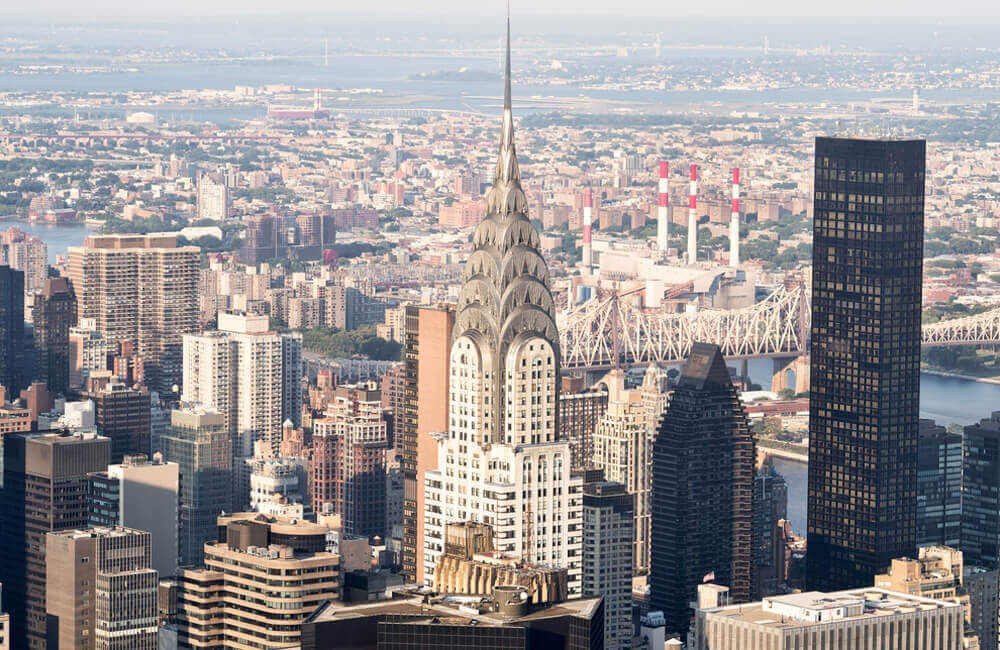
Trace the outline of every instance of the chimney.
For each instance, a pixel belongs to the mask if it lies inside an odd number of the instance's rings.
[[[583,213],[583,243],[582,262],[585,274],[589,275],[592,271],[593,262],[592,253],[591,235],[592,221],[592,192],[589,187],[585,191]]]
[[[669,233],[669,194],[668,171],[669,167],[667,161],[661,161],[659,168],[659,195],[657,225],[657,248],[661,253],[665,253],[668,247]]]
[[[691,172],[690,177],[690,187],[689,206],[688,229],[687,264],[695,264],[697,252],[696,246],[697,230],[696,201],[697,191],[697,164],[692,164],[690,168]]]
[[[740,207],[739,202],[740,192],[739,167],[734,167],[733,172],[732,201],[730,231],[730,264],[733,269],[738,268],[739,264],[739,237]]]

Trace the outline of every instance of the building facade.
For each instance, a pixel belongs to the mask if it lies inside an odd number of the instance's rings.
[[[925,167],[925,142],[816,138],[811,337],[807,581],[811,588],[828,591],[870,584],[874,575],[886,569],[893,558],[912,555],[916,547],[916,503]]]
[[[205,543],[217,539],[216,519],[223,512],[232,512],[232,448],[224,418],[220,413],[199,407],[186,406],[171,413],[171,423],[165,435],[161,437],[161,447],[164,460],[178,465],[180,493],[179,504],[179,562],[181,566],[196,566],[202,563]]]
[[[27,358],[25,351],[26,343],[24,321],[24,273],[5,265],[0,267],[0,385],[6,388],[8,394],[15,395],[30,382],[26,366]]]
[[[46,649],[46,568],[45,535],[50,532],[87,526],[88,474],[105,469],[110,460],[110,440],[90,434],[69,434],[36,433],[5,435],[3,441],[3,488],[0,493],[0,580],[3,584],[13,625],[12,648],[42,650]]]
[[[653,449],[651,525],[650,611],[664,611],[668,633],[687,633],[691,616],[689,603],[696,599],[698,585],[710,580],[729,587],[733,602],[749,602],[754,587],[753,506],[755,447],[744,409],[718,346],[695,342],[661,423]]]
[[[450,369],[450,342],[456,314],[452,307],[406,306],[404,354],[405,369],[404,402],[403,412],[397,415],[401,440],[403,477],[404,483],[402,572],[406,580],[422,584],[424,580],[424,552],[425,482],[426,472],[437,467],[437,444],[430,434],[448,429],[448,380]]]
[[[916,542],[918,546],[939,545],[958,547],[961,542],[962,512],[962,435],[949,433],[944,427],[936,425],[932,420],[920,419],[919,425],[916,521]]]
[[[514,141],[508,42],[504,112],[499,154],[493,186],[486,196],[486,215],[473,236],[474,251],[467,260],[452,335],[448,381],[449,417],[447,432],[438,436],[438,469],[425,472],[424,563],[425,583],[443,549],[445,523],[471,520],[486,523],[495,529],[498,550],[533,564],[547,564],[568,569],[570,594],[579,594],[581,577],[582,477],[572,474],[570,445],[558,438],[560,351],[549,272],[539,251],[539,237],[527,216],[527,199],[523,192]]]
[[[585,483],[583,497],[583,541],[582,594],[584,598],[603,596],[605,617],[604,649],[609,650],[632,649],[632,579],[634,568],[631,558],[633,535],[635,499],[620,482]]]
[[[755,474],[753,502],[754,514],[754,562],[758,568],[757,573],[757,583],[754,591],[755,595],[761,597],[775,594],[783,580],[784,569],[782,559],[784,554],[779,531],[782,520],[787,520],[788,498],[788,485],[784,478],[774,470],[773,466],[769,465],[757,470]]]
[[[961,648],[964,628],[962,606],[956,603],[869,588],[828,593],[810,592],[765,598],[760,602],[701,610],[697,614],[694,650],[739,650],[762,648],[773,650],[853,650],[861,648],[907,648],[911,650],[942,650],[946,648]]]
[[[304,522],[281,522],[259,515],[255,517],[219,518],[220,542],[204,544],[204,568],[181,570],[179,577],[178,604],[179,642],[184,647],[214,647],[278,649],[300,646],[302,622],[324,602],[337,598],[339,589],[339,557],[324,551],[326,528]],[[258,597],[257,593],[267,593],[267,599]],[[281,576],[280,580],[267,576]]]
[[[88,526],[114,527],[121,526],[149,532],[151,552],[150,566],[163,578],[173,577],[177,569],[179,530],[178,504],[179,500],[179,467],[176,463],[164,462],[159,454],[151,461],[144,456],[126,456],[122,463],[109,465],[106,471],[89,475],[88,514]]]
[[[564,377],[560,378],[562,383],[560,394],[560,439],[568,441],[571,447],[572,467],[579,470],[594,467],[594,435],[599,423],[607,410],[609,397],[607,386],[601,383],[585,388],[583,377]]]
[[[91,382],[91,389],[83,392],[81,396],[94,402],[95,422],[99,434],[111,439],[111,463],[122,463],[126,456],[145,455],[148,459],[151,455],[151,423],[150,418],[151,404],[149,391],[141,386],[131,388],[122,382],[114,380],[93,385],[97,382]]]
[[[323,418],[314,419],[311,464],[311,501],[315,510],[322,513],[327,507],[340,517],[344,533],[366,537],[386,536],[386,493],[387,455],[391,445],[389,433],[390,422],[381,405],[381,394],[373,382],[366,385],[336,387],[333,403],[329,404]]]
[[[70,330],[77,322],[77,309],[76,300],[66,278],[47,278],[44,283],[40,292],[35,295],[32,311],[32,318],[34,329],[34,342],[36,353],[36,367],[35,378],[46,383],[48,390],[57,394],[64,394],[69,390],[70,354],[69,338]]]
[[[218,330],[184,337],[184,378],[182,396],[183,402],[203,404],[216,410],[224,416],[233,444],[233,502],[240,509],[249,505],[249,467],[246,461],[254,457],[254,442],[263,441],[273,455],[279,454],[284,420],[291,420],[297,427],[301,422],[302,391],[301,386],[301,335],[296,333],[282,334],[271,330],[267,316],[229,313],[219,313]]]
[[[78,303],[79,319],[93,319],[97,331],[106,339],[116,342],[131,342],[145,364],[146,385],[167,395],[172,386],[182,381],[182,335],[196,331],[198,324],[198,289],[200,248],[193,246],[177,246],[176,236],[150,235],[103,235],[88,237],[82,246],[68,248],[69,275]]]
[[[83,650],[157,650],[158,646],[158,573],[151,565],[151,536],[149,532],[117,526],[88,528],[48,533],[46,537],[47,591],[46,613],[48,618],[47,643],[49,648],[71,648]]]
[[[963,441],[962,514],[961,545],[966,563],[984,566],[996,566],[1000,561],[1000,411],[994,411],[990,417],[976,424],[965,427]]]

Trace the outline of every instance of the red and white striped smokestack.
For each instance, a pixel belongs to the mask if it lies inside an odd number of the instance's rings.
[[[696,263],[697,227],[697,219],[696,215],[697,199],[697,164],[691,164],[689,206],[688,229],[687,262],[690,264]]]
[[[732,169],[733,174],[732,197],[730,233],[730,264],[732,268],[738,268],[739,264],[739,233],[740,211],[740,175],[739,168],[736,167]]]
[[[592,192],[590,188],[586,188],[584,197],[583,218],[583,256],[582,263],[586,272],[590,273],[593,264],[592,253],[591,233],[592,227]]]
[[[668,174],[669,166],[667,161],[661,161],[659,167],[659,194],[657,224],[657,249],[662,253],[666,253],[669,243],[669,187]]]

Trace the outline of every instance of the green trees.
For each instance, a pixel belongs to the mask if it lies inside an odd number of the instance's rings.
[[[336,358],[348,358],[360,355],[376,360],[400,360],[402,345],[376,336],[374,326],[366,326],[353,330],[338,330],[334,328],[320,328],[303,331],[303,347],[308,351]]]

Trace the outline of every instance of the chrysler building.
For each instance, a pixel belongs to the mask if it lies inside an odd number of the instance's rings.
[[[511,99],[510,26],[508,10],[503,120],[493,186],[486,195],[486,216],[474,232],[474,251],[467,261],[451,339],[449,389],[449,431],[438,434],[438,469],[426,473],[425,544],[425,575],[429,581],[444,546],[444,525],[451,522],[476,521],[492,525],[497,551],[526,562],[568,569],[570,594],[579,594],[582,556],[582,476],[571,476],[570,443],[558,440],[559,342],[548,268],[539,251],[539,236],[529,220],[516,154]]]

